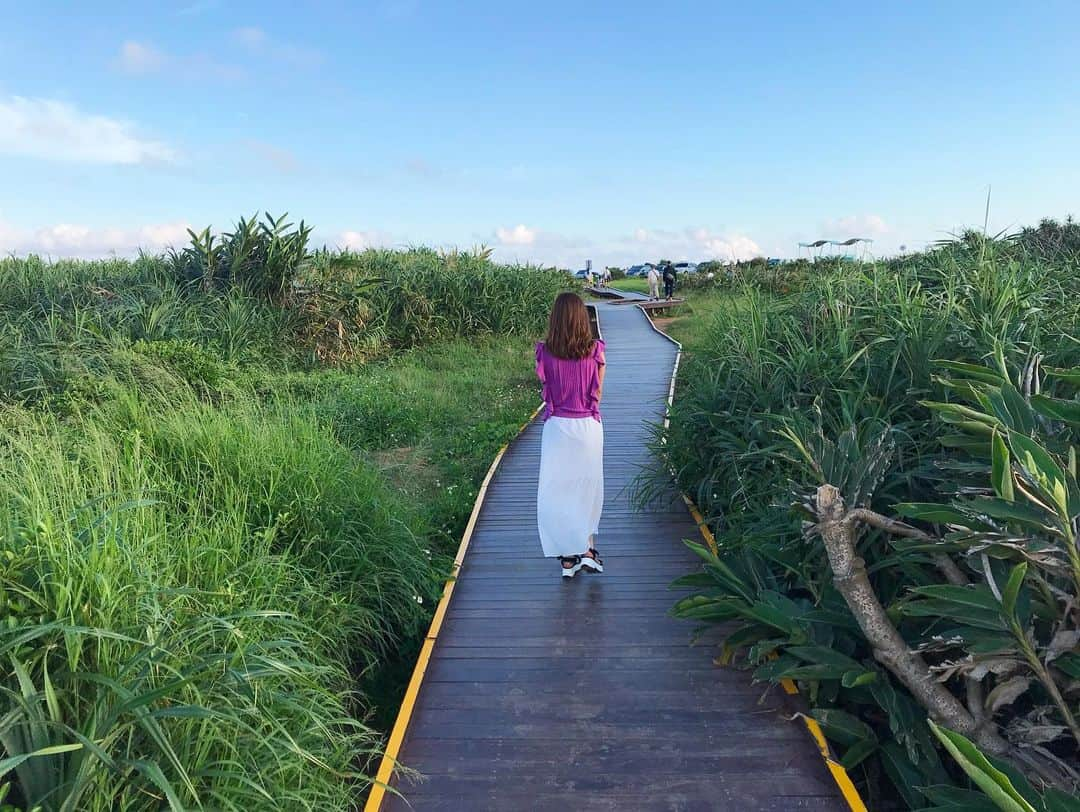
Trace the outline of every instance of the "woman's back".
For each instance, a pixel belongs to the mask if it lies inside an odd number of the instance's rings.
[[[596,339],[589,354],[579,359],[559,358],[547,350],[543,341],[536,345],[536,372],[543,385],[543,398],[546,404],[546,416],[577,418],[591,417],[600,421],[599,403],[600,383],[599,367],[603,365],[604,342]]]

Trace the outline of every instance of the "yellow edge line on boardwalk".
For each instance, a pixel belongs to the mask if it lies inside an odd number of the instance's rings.
[[[511,442],[519,436],[543,408],[542,403],[520,428],[514,438],[499,449],[482,482],[455,558],[451,574],[446,583],[421,649],[373,785],[364,808],[365,812],[378,812],[383,802],[404,739],[438,634],[441,629],[461,566],[465,556],[490,482]]]
[[[799,714],[813,739],[833,778],[852,812],[867,812],[867,808],[846,770],[833,757],[827,741],[817,721],[805,714]],[[668,412],[673,402],[677,374],[682,353],[682,344],[655,325],[645,308],[638,307],[654,331],[675,344],[677,350],[668,397]],[[685,494],[679,491],[710,550],[716,555],[719,551],[714,536],[694,502]],[[783,677],[781,684],[785,692],[790,695],[799,695],[798,688],[792,680]],[[665,414],[664,426],[667,430],[670,421],[669,414]]]

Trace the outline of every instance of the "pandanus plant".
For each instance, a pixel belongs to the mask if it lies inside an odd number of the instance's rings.
[[[985,751],[1024,766],[1048,784],[1077,788],[1080,733],[1076,710],[1080,692],[1080,550],[1076,544],[1080,505],[1075,444],[1080,426],[1080,402],[1042,393],[1038,355],[1032,358],[1013,380],[1001,353],[996,354],[996,368],[944,361],[939,380],[956,400],[923,403],[953,429],[941,442],[960,453],[940,465],[952,475],[943,489],[951,498],[945,503],[902,503],[895,508],[901,516],[927,524],[924,530],[861,508],[845,506],[837,489],[825,483],[814,494],[815,532],[824,541],[835,584],[870,644],[874,658],[892,673],[926,710],[933,723],[968,737]],[[930,554],[945,582],[918,586],[886,610],[877,597],[857,551],[858,540],[868,527],[896,536],[896,549]],[[1046,370],[1046,378],[1059,383],[1080,382],[1080,370]],[[905,624],[918,638],[899,632]]]
[[[791,423],[779,430],[818,487],[800,499],[806,533],[801,544],[715,554],[697,545],[706,569],[681,581],[699,592],[676,605],[675,614],[705,621],[738,623],[724,644],[725,658],[745,649],[759,680],[801,680],[818,709],[812,711],[841,752],[845,767],[879,763],[912,808],[969,794],[969,789],[941,790],[952,782],[933,743],[939,740],[970,774],[973,759],[956,756],[965,746],[1012,778],[1010,785],[1035,809],[1076,809],[1070,795],[1080,787],[1078,705],[1080,698],[1080,501],[1075,444],[1080,440],[1080,401],[1063,396],[1080,383],[1080,370],[1043,369],[1035,356],[1014,376],[999,352],[991,367],[941,361],[938,380],[950,394],[948,402],[924,402],[948,428],[941,440],[946,452],[935,466],[941,502],[895,503],[896,519],[869,507],[894,454],[891,427],[871,420],[832,440]],[[790,583],[778,583],[777,564],[791,574]]]

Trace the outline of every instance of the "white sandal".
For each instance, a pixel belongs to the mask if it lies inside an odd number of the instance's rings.
[[[603,573],[603,562],[598,553],[597,549],[594,547],[588,550],[581,558],[581,566],[584,571],[588,572]]]
[[[576,555],[574,556],[560,556],[559,558],[562,568],[562,578],[572,578],[581,570],[583,565],[582,560],[582,556]]]

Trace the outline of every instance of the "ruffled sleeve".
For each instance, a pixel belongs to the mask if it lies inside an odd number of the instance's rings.
[[[546,383],[543,364],[544,348],[543,342],[537,342],[535,354],[536,366],[536,374],[542,383]]]
[[[603,356],[606,344],[601,340],[596,340],[593,347],[593,351],[590,357],[593,362],[589,385],[588,398],[588,406],[594,420],[600,421],[599,400],[600,378],[599,373],[600,367],[606,363]]]
[[[544,415],[545,420],[552,415],[552,405],[548,390],[546,375],[544,367],[545,348],[543,342],[537,342],[535,355],[536,361],[536,374],[541,383],[541,400],[545,404]]]

